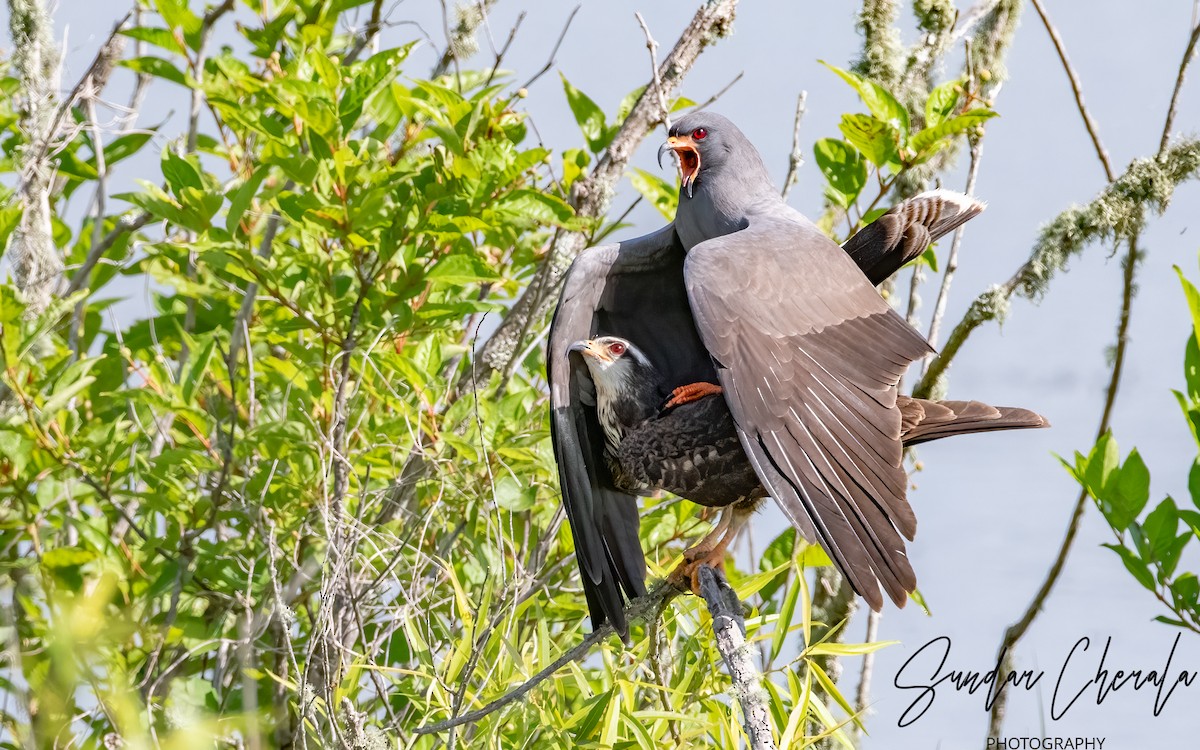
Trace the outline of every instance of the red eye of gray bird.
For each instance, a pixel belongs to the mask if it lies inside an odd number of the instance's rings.
[[[707,132],[705,128],[698,128],[692,132],[692,138],[695,140],[702,140],[707,136]]]
[[[625,344],[619,342],[615,342],[609,345],[609,349],[612,354],[618,356],[622,355],[626,350]]]

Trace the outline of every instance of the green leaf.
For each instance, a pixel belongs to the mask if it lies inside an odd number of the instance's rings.
[[[1173,266],[1179,278],[1184,291],[1190,313],[1193,326],[1193,335],[1200,338],[1200,292],[1184,275],[1182,271],[1178,266]]]
[[[88,563],[97,557],[96,553],[91,550],[72,547],[59,547],[46,552],[42,557],[42,565],[52,570],[78,566]]]
[[[496,480],[495,487],[495,499],[498,506],[511,512],[525,511],[533,507],[537,498],[537,492],[536,487],[531,485],[523,486],[512,475],[505,475]]]
[[[1165,553],[1175,544],[1178,525],[1178,514],[1173,500],[1168,497],[1161,502],[1146,518],[1142,524],[1142,528],[1147,538],[1152,555],[1154,560],[1162,560]]]
[[[152,132],[132,133],[119,137],[104,147],[104,155],[106,166],[110,168],[116,163],[136,153],[155,134]]]
[[[1196,335],[1193,333],[1188,339],[1185,349],[1184,368],[1185,378],[1189,398],[1192,403],[1200,403],[1200,349],[1197,345]]]
[[[197,15],[189,10],[187,0],[154,0],[154,4],[160,15],[168,27],[172,29],[179,29],[184,35],[190,47],[195,50],[199,45],[199,33],[202,27],[202,19]]]
[[[895,127],[872,116],[861,114],[844,114],[839,124],[839,128],[847,140],[878,168],[898,160],[899,133]]]
[[[256,168],[248,179],[239,187],[230,200],[230,205],[227,213],[225,226],[228,232],[232,235],[240,233],[240,226],[242,218],[248,209],[262,182],[270,171],[269,167],[260,165]]]
[[[611,139],[611,135],[606,126],[605,115],[598,105],[584,93],[576,88],[560,73],[569,106],[592,153],[598,153],[606,147]]]
[[[818,61],[832,71],[854,88],[873,116],[895,128],[903,139],[907,135],[909,127],[909,119],[907,110],[888,90],[877,84],[850,72],[829,64],[823,61]]]
[[[187,76],[172,63],[164,59],[151,56],[144,56],[120,61],[119,64],[141,74],[149,75],[167,80],[187,87]]]
[[[788,588],[776,623],[771,645],[770,660],[775,660],[781,652],[790,629],[799,595],[802,588],[799,581],[794,581]],[[802,576],[803,572],[796,574]]]
[[[1183,609],[1194,610],[1200,597],[1200,581],[1195,574],[1188,572],[1175,579],[1170,586],[1172,597],[1177,606]]]
[[[176,154],[169,146],[163,153],[161,167],[164,178],[175,194],[179,195],[184,189],[189,187],[198,190],[203,189],[203,181],[197,168],[187,159]]]
[[[867,181],[867,165],[860,152],[848,143],[837,139],[825,138],[814,143],[813,154],[816,162],[827,182],[825,193],[833,203],[848,209],[855,201]]]
[[[933,246],[931,244],[917,259],[917,261],[922,262],[928,266],[934,274],[939,272],[938,263],[936,254]]]
[[[119,33],[130,38],[152,44],[174,53],[181,53],[185,52],[185,46],[181,44],[176,36],[169,29],[150,27],[137,27],[121,30]]]
[[[997,115],[995,111],[979,108],[969,111],[917,132],[909,140],[909,147],[919,155],[940,146],[939,142],[950,139]]]
[[[1104,544],[1103,546],[1112,550],[1120,556],[1124,565],[1137,581],[1150,591],[1156,591],[1156,585],[1152,574],[1145,563],[1131,550],[1124,546],[1113,544]]]
[[[474,255],[457,254],[446,257],[435,264],[426,275],[428,280],[446,285],[457,285],[483,281],[495,281],[498,277],[494,270],[490,268],[482,258]]]
[[[1105,494],[1111,496],[1115,495],[1116,507],[1113,514],[1108,516],[1111,524],[1122,532],[1132,521],[1138,517],[1148,501],[1150,488],[1150,476],[1149,471],[1137,450],[1133,449],[1115,477],[1115,484],[1111,490],[1105,489]]]
[[[1087,488],[1097,497],[1103,496],[1112,474],[1119,467],[1119,454],[1117,445],[1110,432],[1106,432],[1097,442],[1090,452],[1086,462],[1086,467],[1083,474]]]
[[[964,81],[956,79],[938,86],[930,94],[925,106],[925,127],[929,128],[938,126],[948,119],[958,103],[960,90]]]
[[[669,221],[674,218],[677,206],[678,196],[678,188],[674,183],[670,183],[660,177],[639,168],[635,168],[630,176],[631,183],[638,192],[657,209],[662,216]]]
[[[198,353],[194,354],[190,363],[181,388],[182,399],[186,405],[193,405],[194,398],[197,387],[203,381],[205,374],[216,348],[216,338],[210,335],[207,343]],[[234,335],[239,335],[235,331]]]

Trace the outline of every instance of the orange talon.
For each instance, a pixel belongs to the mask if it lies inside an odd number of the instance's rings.
[[[663,408],[668,409],[698,400],[707,396],[722,393],[722,387],[706,382],[698,382],[692,384],[681,386],[673,390],[672,395]]]
[[[740,530],[746,523],[757,505],[756,501],[735,503],[722,509],[721,516],[711,532],[698,542],[684,551],[683,560],[668,576],[668,582],[681,591],[690,591],[700,596],[699,571],[702,566],[707,565],[724,573],[726,552]]]

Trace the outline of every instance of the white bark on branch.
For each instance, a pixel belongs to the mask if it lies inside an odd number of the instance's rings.
[[[701,592],[711,615],[717,647],[724,659],[733,684],[733,693],[742,709],[745,729],[751,750],[775,750],[776,746],[772,735],[767,693],[762,683],[763,678],[755,663],[754,652],[745,640],[745,628],[741,602],[729,584],[710,567],[706,565],[698,570]]]
[[[23,290],[30,314],[36,315],[46,308],[62,276],[63,264],[53,240],[50,199],[54,170],[47,155],[49,142],[53,134],[59,76],[60,55],[52,36],[52,23],[42,0],[9,0],[10,28],[14,48],[13,61],[20,79],[21,110],[20,127],[27,139],[18,156],[19,182],[16,196],[23,208],[20,221],[10,238],[10,247],[17,285]]]

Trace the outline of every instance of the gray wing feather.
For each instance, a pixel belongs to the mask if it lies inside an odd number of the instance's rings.
[[[684,269],[690,301],[702,339],[717,362],[719,376],[745,448],[766,488],[801,532],[824,547],[855,588],[876,609],[882,605],[879,585],[900,605],[916,584],[905,553],[904,538],[915,534],[915,517],[906,499],[906,477],[902,467],[901,413],[897,406],[897,382],[910,362],[930,352],[929,344],[887,305],[852,261],[839,247],[803,219],[753,216],[747,229],[699,244],[689,254]]]

